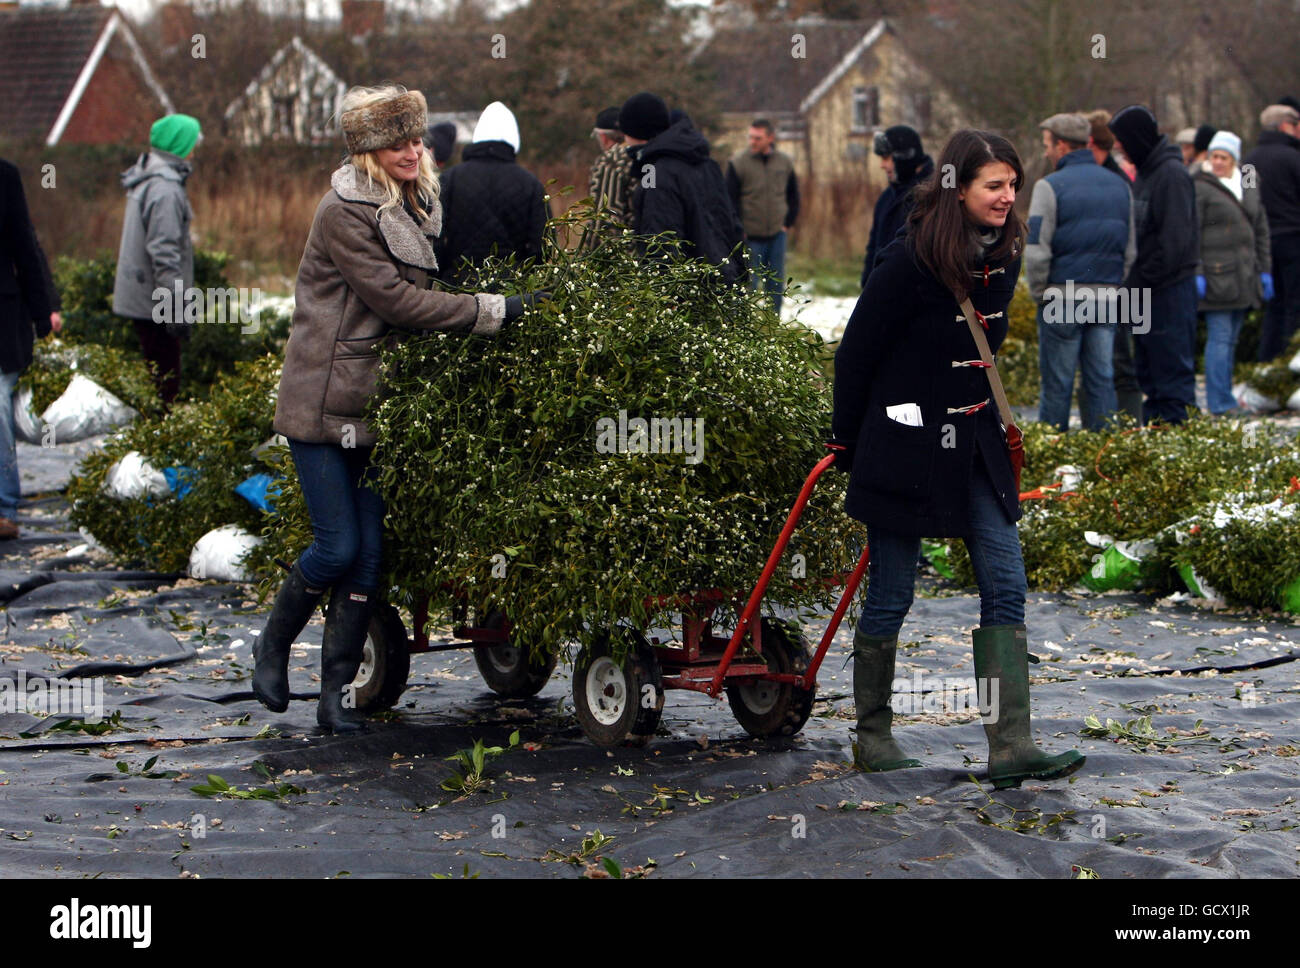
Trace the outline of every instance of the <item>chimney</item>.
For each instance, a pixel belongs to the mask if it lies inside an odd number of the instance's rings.
[[[162,49],[169,51],[181,46],[190,44],[192,36],[197,32],[197,23],[194,13],[187,0],[170,0],[158,10],[158,27]]]
[[[360,39],[371,33],[383,31],[385,19],[385,0],[342,0],[342,28],[345,35],[352,39]]]

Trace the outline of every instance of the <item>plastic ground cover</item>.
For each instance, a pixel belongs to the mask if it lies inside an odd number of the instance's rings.
[[[602,750],[586,740],[574,719],[567,666],[531,701],[501,701],[486,689],[466,651],[414,656],[409,688],[391,717],[356,739],[314,735],[321,618],[315,617],[292,652],[290,710],[274,716],[251,699],[251,642],[267,611],[253,607],[251,587],[116,570],[79,553],[56,489],[72,454],[24,446],[24,537],[0,546],[1,680],[101,677],[109,729],[100,736],[55,726],[67,718],[0,709],[0,876],[292,877],[389,876],[575,877],[618,870],[652,876],[1071,877],[1078,866],[1103,877],[1295,877],[1300,773],[1300,631],[1285,616],[1212,612],[1131,594],[1030,596],[1030,648],[1045,661],[1032,667],[1035,737],[1049,751],[1078,747],[1089,759],[1076,777],[995,792],[984,779],[985,740],[973,710],[934,708],[938,685],[973,676],[968,632],[978,619],[978,599],[925,579],[901,636],[897,677],[917,712],[895,718],[897,740],[924,768],[874,775],[852,770],[851,628],[842,628],[823,667],[813,716],[799,736],[784,741],[753,741],[735,722],[725,701],[679,691],[669,692],[659,735],[647,749]],[[448,758],[476,742],[504,746],[517,729],[521,743],[486,762],[490,786],[462,799],[442,785],[462,769]],[[242,791],[290,785],[275,799],[208,798],[191,791],[211,774]],[[1132,726],[1127,734],[1089,735],[1089,716]]]

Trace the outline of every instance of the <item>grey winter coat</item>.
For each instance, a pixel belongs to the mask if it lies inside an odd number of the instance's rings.
[[[192,168],[187,162],[170,153],[152,149],[122,175],[122,183],[128,194],[117,265],[112,307],[115,314],[132,319],[152,319],[156,302],[153,292],[160,287],[171,294],[178,279],[184,291],[193,285],[193,249],[190,232],[193,215],[184,186]]]
[[[1198,311],[1253,308],[1262,304],[1261,273],[1271,272],[1271,252],[1268,222],[1257,187],[1243,187],[1243,199],[1239,202],[1224,184],[1209,171],[1201,170],[1194,177],[1197,214],[1200,231],[1200,263],[1196,272],[1206,278],[1206,296],[1198,304]]]
[[[386,196],[348,161],[333,173],[330,190],[318,205],[300,265],[295,292],[296,302],[277,399],[274,429],[287,437],[304,442],[369,447],[376,439],[362,418],[368,401],[377,389],[381,346],[398,336],[393,329],[440,330],[493,336],[504,320],[504,296],[453,294],[432,288],[437,268],[431,241],[441,229],[441,208],[435,199],[431,218],[418,225],[401,205],[378,212]]]

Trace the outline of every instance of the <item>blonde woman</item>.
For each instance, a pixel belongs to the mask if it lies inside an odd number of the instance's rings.
[[[363,717],[344,696],[358,669],[380,575],[383,502],[371,486],[370,457],[375,440],[362,415],[377,386],[380,348],[393,329],[440,330],[492,337],[541,295],[450,294],[430,287],[437,268],[431,242],[442,226],[437,179],[422,140],[428,122],[423,94],[389,86],[349,89],[342,102],[341,121],[349,156],[331,177],[331,187],[317,207],[298,272],[295,308],[278,395],[273,428],[287,437],[312,522],[314,541],[300,556],[278,594],[264,630],[256,642],[253,692],[272,711],[283,712],[289,703],[288,662],[290,648],[327,589],[332,588],[323,639],[318,723],[326,732],[345,733],[363,729]]]

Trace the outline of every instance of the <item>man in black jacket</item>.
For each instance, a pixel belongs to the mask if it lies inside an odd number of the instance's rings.
[[[17,508],[21,495],[17,464],[12,405],[12,396],[21,373],[31,362],[34,333],[44,337],[58,321],[53,315],[49,287],[49,271],[35,238],[18,169],[8,161],[0,160],[0,541],[18,537]]]
[[[681,241],[682,256],[703,259],[720,267],[726,283],[743,282],[747,277],[742,250],[743,228],[729,198],[722,171],[710,156],[708,142],[685,115],[672,124],[664,100],[644,91],[628,99],[620,110],[619,120],[626,142],[634,153],[632,176],[637,183],[633,196],[633,229],[643,237],[672,232]]]
[[[932,158],[924,153],[920,136],[913,128],[905,125],[898,125],[876,134],[873,150],[881,159],[881,164],[890,183],[877,200],[873,217],[860,284],[863,288],[883,249],[891,242],[906,222],[913,206],[913,191],[918,184],[934,172]]]
[[[1282,353],[1300,322],[1300,112],[1284,103],[1268,106],[1260,115],[1261,129],[1257,148],[1244,158],[1243,175],[1253,165],[1263,207],[1267,216],[1272,253],[1272,273],[1275,291],[1262,322],[1258,352],[1258,361],[1267,362]]]
[[[1135,339],[1137,376],[1145,395],[1144,420],[1156,419],[1173,424],[1185,421],[1187,407],[1195,408],[1196,268],[1199,262],[1199,236],[1194,187],[1183,162],[1180,149],[1159,133],[1156,120],[1147,107],[1133,104],[1118,111],[1108,123],[1118,146],[1138,170],[1133,191],[1137,254],[1125,284],[1129,291],[1129,305],[1147,309],[1131,319]]]
[[[517,119],[502,102],[494,102],[485,109],[475,127],[472,143],[463,149],[461,163],[442,172],[440,196],[443,214],[441,242],[436,248],[440,278],[448,284],[459,285],[469,278],[472,269],[493,254],[503,258],[513,255],[519,260],[541,257],[543,237],[549,213],[545,190],[537,178],[515,162],[520,143]]]

